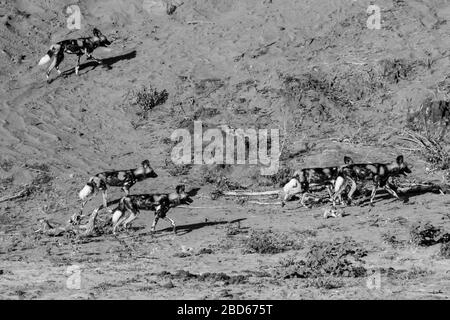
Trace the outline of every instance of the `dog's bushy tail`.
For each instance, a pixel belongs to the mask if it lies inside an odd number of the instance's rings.
[[[113,211],[112,221],[113,225],[115,225],[127,210],[125,202],[126,201],[126,197],[123,197],[120,201],[118,205]]]
[[[47,54],[41,58],[38,64],[40,66],[47,64],[50,61],[54,54],[54,52],[51,47],[51,49],[47,52]]]
[[[85,200],[94,193],[94,187],[92,186],[93,180],[93,178],[90,178],[88,182],[79,193],[79,198],[84,201]]]

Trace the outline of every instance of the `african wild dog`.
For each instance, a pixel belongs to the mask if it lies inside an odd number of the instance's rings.
[[[149,160],[144,160],[138,168],[133,169],[108,171],[96,174],[90,178],[85,186],[79,193],[79,198],[83,201],[82,203],[80,215],[82,216],[84,207],[94,194],[95,194],[101,189],[103,197],[103,207],[107,208],[107,186],[121,187],[127,196],[131,187],[137,182],[150,178],[156,178],[158,176],[150,165]],[[79,219],[79,216],[75,218]]]
[[[333,195],[333,200],[340,195],[349,183],[351,184],[351,189],[348,195],[349,201],[352,201],[352,197],[357,187],[356,181],[371,180],[374,182],[370,199],[370,204],[372,205],[378,188],[383,188],[393,196],[400,200],[400,198],[396,191],[396,187],[387,180],[392,177],[403,175],[405,176],[412,171],[404,161],[404,157],[401,155],[396,158],[394,162],[385,164],[381,163],[369,163],[353,164],[343,167],[339,170],[339,178],[336,183],[334,197]]]
[[[60,73],[59,66],[64,58],[64,53],[72,54],[76,54],[78,58],[77,64],[75,68],[75,72],[78,76],[80,64],[80,60],[83,55],[86,55],[88,60],[92,59],[101,65],[102,62],[92,56],[94,50],[99,47],[106,47],[112,43],[96,28],[94,28],[92,37],[64,40],[52,45],[46,55],[40,59],[39,64],[40,66],[48,63],[54,55],[55,58],[46,73],[47,81],[48,81],[50,73],[55,67],[59,75]]]
[[[185,185],[178,185],[175,192],[167,194],[154,194],[132,195],[126,196],[121,199],[117,208],[113,210],[113,215],[112,219],[113,225],[113,233],[116,234],[117,229],[121,224],[126,229],[134,219],[135,220],[140,210],[155,211],[155,215],[151,230],[154,233],[156,225],[160,218],[164,219],[170,222],[173,227],[174,234],[176,231],[176,226],[174,221],[166,216],[167,213],[170,208],[182,204],[191,204],[193,201],[185,190]],[[126,218],[125,213],[130,210],[130,215]]]
[[[290,182],[285,185],[283,189],[284,193],[284,197],[282,200],[282,206],[293,196],[302,192],[301,204],[305,207],[307,207],[305,203],[305,198],[310,191],[310,185],[314,184],[321,186],[326,186],[331,199],[333,195],[331,190],[338,175],[339,169],[342,167],[334,166],[336,167],[314,168],[306,168],[295,172]],[[350,157],[344,156],[344,167],[353,163],[353,161]]]

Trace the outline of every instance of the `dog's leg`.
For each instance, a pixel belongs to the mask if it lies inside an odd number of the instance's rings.
[[[335,182],[334,191],[335,189],[334,194],[331,198],[333,207],[337,206],[336,205],[336,199],[339,198],[341,205],[342,203],[342,197],[341,195],[343,191],[347,185],[347,181],[344,177],[338,176]]]
[[[357,188],[357,185],[355,180],[351,178],[349,178],[349,179],[351,183],[351,187],[349,192],[347,196],[348,198],[349,203],[351,204],[353,201],[353,195]]]
[[[103,189],[105,190],[102,190],[103,206],[108,212],[108,213],[112,213],[112,209],[108,209],[107,202],[107,189]]]
[[[307,206],[305,203],[305,200],[306,196],[310,193],[304,192],[302,196],[301,201],[302,206],[306,208],[311,209],[311,206]]]
[[[155,217],[151,227],[151,232],[153,233],[155,232],[155,228],[159,219],[158,215],[156,214],[158,213],[155,213]]]
[[[47,81],[49,81],[49,77],[51,72],[56,65],[57,58],[55,58],[52,62],[47,70],[46,75]]]
[[[130,215],[123,223],[124,228],[127,229],[129,224],[136,219],[137,215],[139,212],[140,211],[131,210],[131,214]]]
[[[99,64],[103,64],[103,61],[94,57],[93,57],[91,53],[86,53],[88,61],[89,60],[93,60]]]
[[[326,187],[330,198],[331,200],[333,195],[332,192],[332,185],[327,185]]]
[[[60,69],[59,71],[59,66],[63,60],[64,58],[64,53],[61,49],[61,51],[59,51],[56,57],[55,62],[55,68],[57,71],[59,76],[61,73]]]
[[[129,191],[131,187],[131,185],[125,184],[122,188],[122,189],[126,195],[127,196],[129,195],[130,191]]]
[[[80,211],[79,213],[75,213],[70,217],[69,222],[71,224],[76,224],[84,217],[83,212],[83,210],[85,206],[91,199],[91,197],[90,196],[87,200],[83,201],[81,205]]]
[[[370,200],[370,205],[374,206],[373,205],[373,203],[376,193],[376,192],[378,188],[378,183],[374,184],[371,195]]]
[[[170,222],[173,228],[173,231],[175,235],[176,233],[176,226],[174,221],[170,218],[166,216],[164,219]]]
[[[77,64],[75,68],[75,74],[78,75],[79,75],[79,71],[80,65],[81,55],[78,55]]]
[[[387,183],[384,187],[384,189],[392,195],[399,200],[401,200],[401,199],[396,192],[397,191],[394,191],[391,187],[389,183]]]

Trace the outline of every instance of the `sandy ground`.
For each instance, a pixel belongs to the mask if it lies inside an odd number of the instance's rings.
[[[301,0],[187,1],[170,16],[143,1],[52,1],[23,0],[0,2],[0,197],[13,195],[28,187],[30,191],[20,198],[0,203],[0,299],[170,299],[448,299],[450,295],[450,263],[438,255],[439,245],[418,248],[409,242],[409,231],[414,222],[427,221],[450,232],[449,195],[425,192],[411,195],[408,203],[399,202],[380,192],[375,207],[366,205],[346,207],[342,218],[323,219],[324,203],[307,210],[294,201],[283,208],[230,198],[210,199],[215,187],[206,177],[222,172],[231,182],[255,191],[279,189],[278,181],[258,176],[258,167],[236,165],[223,169],[196,166],[180,175],[169,166],[172,130],[191,126],[193,120],[202,120],[205,126],[229,125],[238,128],[279,128],[286,143],[283,167],[323,166],[341,164],[344,155],[351,155],[357,162],[374,161],[390,162],[401,152],[414,170],[407,181],[440,183],[446,178],[444,170],[426,171],[430,164],[406,149],[398,134],[406,126],[407,112],[416,110],[440,82],[449,85],[450,6],[447,1],[376,1],[382,10],[382,30],[371,30],[366,27],[368,1]],[[142,212],[132,229],[114,238],[108,225],[93,237],[81,238],[69,233],[56,237],[34,232],[43,217],[55,225],[63,225],[79,207],[78,192],[92,174],[109,169],[131,168],[148,158],[160,177],[137,184],[131,192],[170,192],[177,184],[184,183],[189,189],[200,188],[191,209],[175,208],[169,214],[179,226],[175,237],[166,222],[161,221],[154,236],[149,231],[153,213]],[[368,277],[342,277],[337,287],[312,286],[308,279],[280,277],[286,259],[304,259],[311,243],[345,238],[350,237],[369,252],[363,259],[367,269],[380,273],[379,287],[367,285]],[[54,40],[90,34],[95,25],[114,43],[95,52],[108,66],[83,65],[77,78],[73,68],[77,58],[66,56],[62,66],[63,76],[52,75],[52,83],[45,82],[45,70],[36,64]],[[250,235],[264,229],[300,241],[301,245],[273,254],[247,252]],[[152,109],[145,120],[139,117],[131,97],[133,91],[148,85],[170,93],[167,102]],[[67,31],[65,7],[77,2],[83,15],[81,31]],[[182,270],[195,274],[224,273],[216,277],[190,277],[178,272]],[[385,235],[395,235],[402,245],[387,244]],[[397,59],[403,61],[400,70],[386,63]],[[111,200],[122,196],[118,189],[110,189]],[[91,211],[100,201],[100,195],[85,210]],[[100,223],[109,219],[106,210],[99,215]],[[435,99],[444,99],[443,93],[435,93]],[[383,272],[391,267],[398,272]]]

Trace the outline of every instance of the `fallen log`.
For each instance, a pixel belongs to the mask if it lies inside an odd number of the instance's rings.
[[[27,188],[25,188],[18,193],[14,195],[8,196],[6,196],[2,198],[0,198],[0,203],[17,199],[22,197],[26,195],[29,191],[29,189]]]
[[[403,193],[424,193],[428,192],[445,194],[448,190],[449,189],[449,185],[444,184],[426,183],[405,183],[403,184],[399,184],[398,186],[398,190]]]

